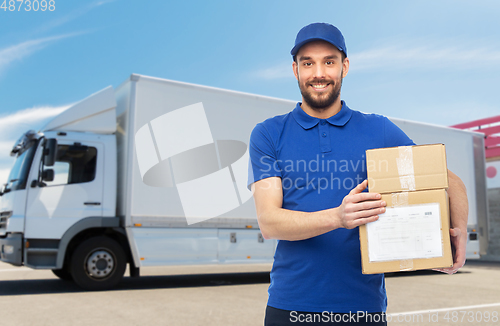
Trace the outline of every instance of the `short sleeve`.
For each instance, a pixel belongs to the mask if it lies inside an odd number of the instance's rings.
[[[384,141],[385,147],[408,146],[416,145],[415,144],[412,139],[411,139],[397,126],[391,121],[388,118],[384,117]]]
[[[281,177],[281,171],[278,163],[275,145],[270,134],[262,122],[253,129],[251,134],[249,148],[249,157],[250,155],[248,178],[248,188],[250,189],[251,184],[265,178],[274,177]]]

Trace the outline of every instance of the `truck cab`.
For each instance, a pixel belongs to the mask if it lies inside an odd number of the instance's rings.
[[[113,89],[109,87],[69,109],[50,122],[39,133],[31,130],[22,136],[11,151],[16,160],[0,198],[0,255],[2,261],[18,266],[24,265],[36,269],[52,269],[57,276],[66,279],[74,279],[77,284],[90,289],[97,289],[101,286],[109,286],[109,278],[123,273],[129,254],[123,249],[129,246],[116,214],[116,135],[115,101]],[[80,248],[86,240],[105,236],[107,241],[118,253],[108,248]],[[74,253],[79,251],[84,257],[75,258]],[[118,255],[125,256],[118,263]],[[77,275],[83,275],[80,280]]]

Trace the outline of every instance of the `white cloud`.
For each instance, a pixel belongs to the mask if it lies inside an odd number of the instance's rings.
[[[404,70],[425,69],[425,68],[434,70],[451,68],[458,71],[476,69],[482,69],[496,67],[500,64],[500,48],[489,46],[475,46],[470,48],[465,46],[466,42],[459,45],[453,44],[431,44],[419,46],[411,45],[407,42],[392,46],[386,46],[370,49],[350,55],[351,71],[361,71],[383,69]]]
[[[77,33],[73,33],[55,36],[36,39],[27,41],[1,49],[0,50],[0,74],[15,61],[19,61],[46,47],[49,43],[54,42],[58,40],[82,34],[81,31]]]
[[[4,158],[4,157],[8,156],[14,145],[15,140],[4,140],[0,141],[0,157]],[[19,134],[19,138],[21,135],[22,134]],[[1,162],[0,165],[1,167]]]
[[[117,0],[104,0],[100,1],[95,1],[79,8],[57,19],[55,19],[37,28],[37,33],[42,33],[67,23],[85,14],[93,9],[108,3],[114,2]]]
[[[42,106],[25,109],[8,115],[0,116],[0,184],[5,183],[14,160],[10,155],[10,152],[15,143],[23,133],[31,129],[37,130],[45,124],[50,119],[63,111],[73,104],[55,107],[51,106]]]
[[[92,4],[91,3],[91,8],[97,7],[108,3],[114,2],[117,0],[100,0],[102,1],[98,1]]]
[[[7,180],[10,173],[10,168],[6,169],[2,168],[1,170],[0,168],[0,185],[7,183]]]
[[[403,110],[399,107],[385,107],[382,114],[392,117],[422,122],[448,126],[498,115],[498,108],[481,102],[468,101],[466,102],[443,102],[445,103],[434,102],[428,105],[422,106],[417,103],[413,103],[409,102],[405,105]]]
[[[290,62],[286,63],[279,64],[268,68],[257,70],[251,73],[251,77],[262,79],[271,80],[285,78],[295,78],[292,69],[291,60]]]
[[[470,121],[491,117],[498,115],[498,107],[494,107],[486,104],[475,102],[468,102],[466,103],[454,103],[451,105],[431,106],[427,111],[429,112],[429,116],[434,116],[433,119],[435,123],[443,123],[443,120],[448,125],[453,125]]]
[[[62,39],[84,34],[89,32],[76,32],[74,33],[70,33],[54,36],[34,39],[26,41],[0,49],[0,76],[3,71],[15,61],[19,61],[31,55],[36,52],[41,50],[51,43]],[[36,33],[40,34],[71,21],[95,8],[108,3],[116,1],[117,0],[102,0],[100,1],[95,1],[68,14],[58,19],[53,20],[37,28]]]
[[[41,122],[62,112],[71,106],[71,105],[66,105],[57,107],[49,106],[39,106],[22,110],[8,115],[0,116],[0,137],[3,139],[11,134],[13,130],[35,129],[36,127],[40,127]]]
[[[415,46],[424,42],[415,40],[411,41],[406,40],[391,42],[396,44],[369,49],[349,55],[350,63],[350,72],[360,72],[380,70],[412,70],[431,69],[435,71],[449,69],[456,71],[486,69],[498,69],[500,65],[500,46],[491,45],[484,41],[474,43],[475,47],[466,47],[470,42],[455,40],[456,41],[427,42],[423,45]],[[254,71],[248,74],[252,77],[267,80],[272,80],[293,77],[291,62],[280,63],[271,67]]]

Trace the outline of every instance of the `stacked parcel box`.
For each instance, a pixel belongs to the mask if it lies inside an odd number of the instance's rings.
[[[449,267],[453,264],[449,231],[450,225],[449,204],[447,192],[448,182],[445,147],[443,144],[410,146],[376,149],[366,151],[369,192],[379,193],[387,204],[385,213],[376,221],[360,227],[360,238],[363,274],[368,274]]]

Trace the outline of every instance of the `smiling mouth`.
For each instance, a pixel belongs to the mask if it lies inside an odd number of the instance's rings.
[[[310,84],[311,87],[316,90],[320,91],[325,89],[331,84],[329,83],[324,83],[320,84]]]

